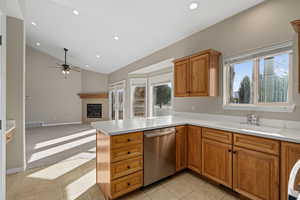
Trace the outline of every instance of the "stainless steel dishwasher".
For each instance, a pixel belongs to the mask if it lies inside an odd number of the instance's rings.
[[[166,177],[172,175],[176,172],[176,152],[175,135],[176,131],[174,127],[170,128],[158,129],[144,132],[144,187]]]

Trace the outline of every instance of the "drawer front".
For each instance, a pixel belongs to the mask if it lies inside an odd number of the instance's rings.
[[[113,199],[114,199],[120,196],[128,193],[134,190],[135,190],[143,185],[143,171],[141,171],[128,176],[118,179],[112,182],[111,187],[111,195]]]
[[[142,144],[139,144],[135,145],[127,146],[125,147],[116,149],[112,149],[111,152],[111,162],[113,162],[125,160],[131,158],[133,158],[138,156],[142,156],[143,152],[143,146]]]
[[[112,135],[111,141],[111,145],[113,149],[131,145],[136,144],[142,143],[143,141],[143,132],[136,132],[134,133],[130,133],[121,135],[113,136]]]
[[[279,155],[280,143],[279,141],[252,136],[243,135],[239,134],[234,134],[234,145],[237,146],[242,147],[253,150],[261,152],[268,153],[276,155]]]
[[[202,137],[216,141],[228,144],[232,144],[232,133],[224,131],[214,129],[204,128],[202,130]]]
[[[120,177],[128,175],[141,170],[143,169],[143,158],[144,157],[140,156],[139,157],[122,161],[118,162],[112,164],[111,169],[111,173],[112,179],[120,178]]]

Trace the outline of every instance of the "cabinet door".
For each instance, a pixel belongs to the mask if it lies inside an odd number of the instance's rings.
[[[187,130],[186,126],[180,126],[176,127],[176,171],[179,171],[186,168],[187,166]]]
[[[187,82],[188,74],[189,62],[189,58],[187,58],[187,59],[176,62],[174,66],[174,94],[176,97],[180,97],[189,96],[188,92],[189,88],[188,81]]]
[[[236,147],[234,147],[233,154],[233,189],[237,192],[244,196],[254,200],[279,200],[279,158],[276,156],[245,149]]]
[[[202,139],[202,175],[203,175],[219,183],[229,187],[231,188],[232,186],[232,145],[213,141],[208,139]]]
[[[287,198],[287,191],[289,178],[291,170],[294,165],[300,158],[300,145],[298,144],[290,143],[286,142],[282,142],[281,147],[281,200],[286,200]],[[300,176],[298,172],[295,183],[300,183]]]
[[[203,55],[199,55],[191,58],[190,65],[190,71],[189,69],[190,76],[189,81],[190,79],[190,96],[208,96],[209,94],[208,87],[209,89],[209,72],[208,74],[209,68],[209,54],[205,54]]]
[[[201,127],[193,126],[188,126],[188,132],[187,136],[188,140],[188,168],[200,174],[201,174]]]

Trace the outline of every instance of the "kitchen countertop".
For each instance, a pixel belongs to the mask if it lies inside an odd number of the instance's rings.
[[[183,125],[192,125],[204,127],[211,128],[243,134],[285,141],[299,143],[300,145],[300,128],[296,127],[290,128],[283,127],[259,126],[244,124],[235,119],[234,117],[223,119],[219,117],[206,117],[206,119],[202,116],[193,115],[189,115],[183,116],[174,115],[172,116],[157,117],[151,118],[129,119],[124,120],[112,121],[108,121],[94,122],[91,124],[94,128],[103,133],[111,136],[123,134],[133,132],[149,130],[167,127]],[[239,117],[240,120],[244,118]],[[230,119],[233,118],[234,120]],[[277,121],[281,122],[280,120]]]

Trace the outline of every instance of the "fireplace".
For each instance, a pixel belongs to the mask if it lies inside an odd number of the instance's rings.
[[[102,118],[102,104],[87,104],[87,118]]]

